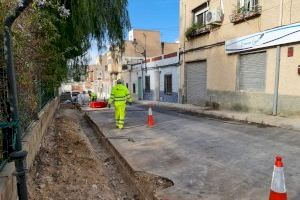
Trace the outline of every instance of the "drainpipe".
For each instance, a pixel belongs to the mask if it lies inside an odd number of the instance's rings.
[[[180,72],[181,76],[180,74],[181,79],[180,80],[181,84],[180,84],[182,88],[181,91],[181,100],[178,100],[183,104],[185,103],[186,89],[186,84],[185,86],[186,81],[185,78],[186,80],[185,73],[185,57],[186,41],[185,34],[184,34],[183,39],[183,43],[182,60],[182,69],[180,70],[181,74]],[[186,4],[184,4],[184,32],[186,31]],[[180,63],[180,60],[179,61]]]
[[[27,152],[22,150],[21,133],[21,128],[19,122],[18,97],[17,99],[16,73],[14,68],[12,44],[11,28],[14,22],[25,9],[30,4],[32,0],[24,0],[19,2],[16,8],[7,15],[4,22],[4,49],[5,61],[7,69],[9,92],[10,109],[12,113],[12,121],[16,123],[16,126],[14,127],[16,135],[16,141],[15,152],[11,153],[10,156],[15,162],[15,166],[16,170],[13,175],[15,175],[17,179],[17,184],[18,196],[20,200],[28,200],[27,193],[26,176],[25,167],[25,163]]]
[[[274,90],[273,105],[273,109],[272,113],[274,116],[278,114],[278,96],[279,96],[278,92],[279,88],[280,72],[280,68],[281,52],[281,46],[279,45],[277,46],[276,55],[276,61],[275,78]],[[280,13],[279,22],[279,26],[282,26],[283,14],[283,0],[280,0]]]

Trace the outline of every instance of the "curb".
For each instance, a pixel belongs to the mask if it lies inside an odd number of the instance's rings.
[[[141,105],[147,106],[150,104],[156,107],[158,107],[170,109],[174,109],[178,111],[182,111],[193,115],[199,115],[206,116],[218,119],[227,120],[232,120],[244,123],[250,124],[254,124],[262,126],[266,126],[275,127],[291,130],[298,131],[300,131],[300,126],[298,127],[294,124],[290,122],[284,122],[290,120],[287,118],[275,116],[272,116],[260,114],[251,113],[250,115],[246,113],[222,113],[222,111],[209,109],[208,107],[198,107],[198,109],[195,105],[193,108],[183,107],[179,107],[175,104],[165,105],[159,102],[150,102],[137,101],[134,103]],[[299,120],[298,120],[300,125],[300,120],[299,118]],[[183,104],[178,104],[181,105],[185,105]]]
[[[151,191],[151,187],[146,184],[141,184],[138,180],[136,175],[139,171],[134,170],[131,166],[127,161],[120,153],[110,141],[103,133],[103,131],[90,117],[87,113],[86,114],[85,112],[84,117],[91,126],[98,136],[101,143],[105,148],[114,158],[117,163],[117,164],[121,169],[121,173],[125,176],[126,180],[127,180],[142,199],[149,200],[158,200],[155,196],[155,191]]]

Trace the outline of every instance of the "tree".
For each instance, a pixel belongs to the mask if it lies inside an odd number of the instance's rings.
[[[34,0],[30,6],[16,21],[12,29],[14,42],[14,51],[15,65],[17,70],[18,90],[18,94],[20,105],[21,119],[24,128],[47,100],[47,99],[53,96],[54,90],[60,86],[61,82],[67,79],[69,69],[77,81],[84,74],[86,66],[86,53],[90,45],[92,39],[96,40],[99,48],[103,48],[108,41],[112,47],[123,49],[123,39],[130,26],[127,8],[127,0]],[[8,11],[15,7],[22,0],[6,0],[0,2],[0,17],[2,20]],[[0,65],[4,66],[3,55],[0,56]],[[3,19],[0,23],[1,34],[3,30]],[[4,48],[2,44],[0,48]]]

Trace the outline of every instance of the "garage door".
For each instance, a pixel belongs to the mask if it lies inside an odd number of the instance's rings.
[[[266,66],[266,54],[267,53],[263,52],[261,53],[257,53],[241,55],[240,57],[240,61],[239,82],[239,88],[240,90],[249,91],[258,91],[262,92],[265,91],[265,86]]]
[[[187,95],[187,103],[194,104],[201,104],[205,102],[207,91],[207,69],[206,62],[204,61],[202,62],[195,62],[186,64],[186,75]]]

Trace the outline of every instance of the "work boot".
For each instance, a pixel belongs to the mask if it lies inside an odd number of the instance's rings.
[[[118,127],[119,129],[123,129],[124,128],[123,125],[119,125]]]

